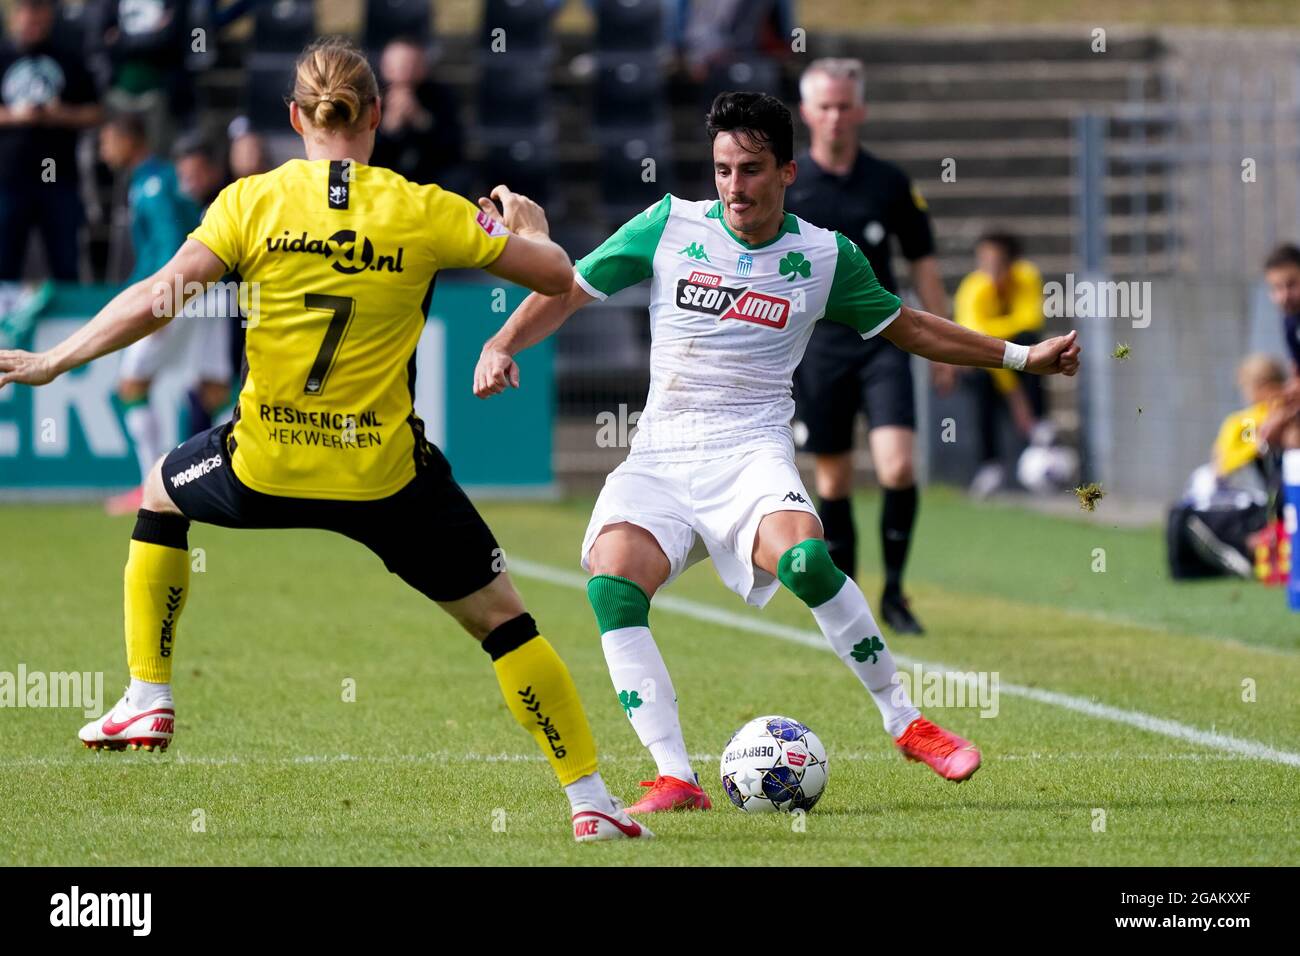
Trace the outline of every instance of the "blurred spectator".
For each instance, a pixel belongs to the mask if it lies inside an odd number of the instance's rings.
[[[187,20],[187,0],[108,0],[103,23],[102,41],[111,66],[109,87],[104,100],[111,109],[139,114],[146,118],[149,142],[155,149],[173,141],[178,127],[189,122],[194,106],[192,82],[184,66],[184,56],[191,42]]]
[[[682,24],[683,54],[688,70],[697,81],[703,79],[710,69],[736,58],[751,56],[759,56],[782,60],[790,55],[791,32],[793,28],[793,8],[790,0],[682,0],[677,7],[677,22]]]
[[[1295,422],[1300,421],[1300,247],[1286,242],[1272,251],[1265,264],[1265,276],[1271,300],[1281,315],[1285,339],[1291,360],[1291,378],[1284,388],[1281,400],[1260,428],[1260,438],[1272,446],[1289,448],[1300,447],[1296,434]]]
[[[179,187],[182,193],[198,205],[203,214],[229,180],[220,152],[208,139],[198,134],[190,134],[179,139],[173,151]],[[209,288],[201,299],[200,316],[206,321],[220,324],[223,328],[210,330],[204,337],[206,347],[226,350],[230,368],[238,367],[241,363],[244,340],[243,322],[237,299],[232,297],[233,287],[225,284],[232,277],[227,274],[222,283]],[[210,381],[201,376],[187,391],[188,417],[185,437],[191,436],[212,427],[214,414],[231,399],[229,382]]]
[[[228,163],[232,180],[268,171],[272,168],[263,138],[253,131],[246,117],[238,117],[229,124],[227,134],[230,141]]]
[[[1280,583],[1285,577],[1279,544],[1286,536],[1280,514],[1280,456],[1260,440],[1260,423],[1275,411],[1283,395],[1287,374],[1281,363],[1270,355],[1251,355],[1238,365],[1238,385],[1248,406],[1226,417],[1212,449],[1212,462],[1195,468],[1179,501],[1170,509],[1166,535],[1169,567],[1173,578],[1197,578],[1225,574]]]
[[[1044,323],[1042,279],[1038,269],[1022,257],[1020,241],[1013,235],[992,231],[978,239],[975,250],[977,269],[962,279],[954,298],[953,320],[967,328],[1025,345],[1034,344]],[[1004,403],[1017,430],[1031,443],[1046,445],[1051,443],[1050,426],[1043,422],[1044,398],[1040,377],[1003,369],[965,372],[974,391],[980,425],[980,467],[971,484],[972,493],[982,498],[1001,487],[1005,477],[998,445],[998,410]]]
[[[222,7],[222,0],[208,0],[208,19],[217,29],[221,29],[251,12],[257,7],[269,0],[237,0]]]
[[[144,120],[132,113],[113,114],[100,132],[100,158],[117,173],[129,175],[128,203],[135,264],[127,282],[132,283],[150,276],[165,266],[200,220],[198,205],[181,192],[174,167],[150,151]],[[202,318],[203,297],[197,297],[194,306],[157,331],[125,348],[119,369],[118,394],[123,410],[124,424],[134,444],[142,480],[165,450],[160,423],[148,397],[153,381],[163,370],[181,365],[193,370],[194,379],[218,388],[227,388],[231,375],[224,324]],[[138,487],[105,502],[110,514],[129,514],[138,509],[142,490]]]
[[[1257,466],[1267,474],[1268,469],[1264,459],[1268,453],[1267,445],[1261,446],[1261,426],[1283,404],[1287,375],[1281,363],[1270,355],[1257,354],[1247,357],[1238,367],[1237,384],[1247,407],[1232,413],[1223,422],[1213,447],[1212,462],[1215,476],[1220,480],[1228,479],[1249,466]]]
[[[1293,377],[1300,377],[1300,247],[1290,243],[1284,243],[1275,248],[1265,262],[1265,276],[1271,300],[1281,315],[1286,343],[1291,357]]]
[[[144,117],[128,112],[114,112],[100,130],[100,158],[116,173],[129,175],[128,198],[134,266],[125,282],[132,283],[150,275],[165,265],[199,221],[199,207],[180,192],[175,170],[170,164],[154,155],[150,147]]]
[[[377,131],[370,165],[390,168],[417,184],[437,184],[451,192],[466,193],[469,186],[467,169],[464,164],[464,135],[460,121],[458,100],[452,89],[430,78],[425,48],[416,38],[396,38],[384,47],[380,60],[382,90],[380,127]]]
[[[224,163],[212,143],[200,134],[188,134],[177,141],[173,153],[180,190],[204,210],[209,205],[228,181]]]
[[[0,281],[21,279],[31,228],[39,228],[51,277],[65,282],[79,280],[79,235],[86,218],[80,195],[76,148],[79,131],[99,123],[101,116],[93,81],[77,53],[57,49],[52,40],[56,10],[52,0],[17,0],[9,13],[9,37],[0,46],[0,162],[6,174],[0,184]]]

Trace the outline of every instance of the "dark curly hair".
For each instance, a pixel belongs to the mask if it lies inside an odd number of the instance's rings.
[[[988,244],[999,248],[1009,263],[1021,258],[1023,254],[1023,244],[1017,235],[1001,230],[990,230],[981,234],[977,240],[976,245]]]
[[[783,166],[793,159],[793,124],[790,112],[780,100],[767,94],[752,92],[722,92],[714,99],[706,119],[706,127],[711,143],[721,131],[738,134],[743,148],[755,153],[761,152],[765,147],[771,150],[778,166]]]
[[[1265,261],[1264,267],[1266,271],[1289,265],[1300,266],[1300,249],[1295,244],[1287,242],[1275,247],[1270,253]]]

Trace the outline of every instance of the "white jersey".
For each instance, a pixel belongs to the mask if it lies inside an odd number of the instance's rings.
[[[668,195],[629,222],[575,266],[577,282],[599,300],[647,278],[651,279],[651,369],[649,392],[629,457],[645,461],[698,461],[766,446],[793,450],[790,422],[793,415],[792,374],[802,358],[815,322],[823,318],[850,325],[866,339],[878,333],[899,314],[901,300],[881,287],[859,247],[841,234],[814,226],[788,212],[776,237],[753,246],[736,237],[726,225],[720,200],[692,202]]]

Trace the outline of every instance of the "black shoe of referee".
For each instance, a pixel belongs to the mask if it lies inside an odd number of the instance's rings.
[[[880,606],[882,615],[887,625],[897,634],[907,634],[920,635],[924,634],[924,630],[920,623],[910,611],[909,602],[899,591],[886,591],[882,596]]]

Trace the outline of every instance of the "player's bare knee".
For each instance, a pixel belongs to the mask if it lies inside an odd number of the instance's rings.
[[[592,576],[612,576],[634,581],[650,598],[666,580],[672,567],[655,537],[643,528],[625,523],[607,527],[597,538],[588,553],[587,564]]]
[[[141,507],[146,510],[164,514],[181,514],[180,510],[174,503],[167,492],[162,474],[162,465],[164,459],[160,457],[150,470],[143,484]]]
[[[778,511],[767,515],[760,523],[754,539],[752,557],[753,565],[775,575],[782,556],[794,546],[808,540],[822,540],[823,536],[820,522],[814,514],[801,511]]]
[[[465,598],[440,604],[475,640],[481,641],[501,625],[525,613],[523,601],[507,575],[503,572],[495,577],[489,584]]]
[[[817,459],[816,468],[816,481],[817,493],[822,499],[835,500],[845,498],[851,493],[853,472],[851,452],[842,455],[822,456]]]
[[[878,468],[878,479],[883,488],[894,489],[911,487],[915,482],[913,463],[910,456],[899,456],[894,459],[884,463]]]

